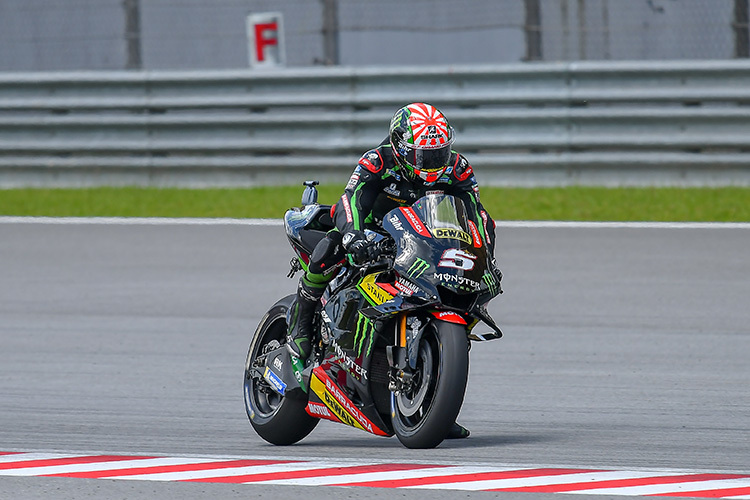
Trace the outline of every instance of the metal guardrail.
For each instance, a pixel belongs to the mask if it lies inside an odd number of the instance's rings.
[[[427,101],[443,109],[458,133],[456,148],[469,158],[483,184],[750,184],[750,64],[744,61],[704,62],[526,64],[497,66],[389,68],[314,68],[277,71],[45,73],[0,74],[0,186],[25,185],[168,184],[201,185],[294,183],[311,175],[344,183],[360,154],[383,140],[392,111],[411,101]]]

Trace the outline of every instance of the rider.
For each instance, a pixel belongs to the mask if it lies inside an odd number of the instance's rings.
[[[429,193],[443,193],[453,195],[462,200],[467,209],[468,215],[478,228],[487,243],[490,255],[494,255],[495,224],[479,201],[479,188],[470,165],[466,158],[450,149],[456,135],[443,113],[427,103],[412,103],[396,111],[390,123],[389,136],[376,148],[364,153],[352,174],[342,196],[333,209],[332,214],[336,226],[314,249],[305,273],[299,283],[296,300],[289,309],[287,347],[294,356],[304,360],[310,355],[314,313],[326,287],[344,261],[346,253],[357,263],[367,260],[371,248],[363,230],[372,225],[380,225],[385,214],[394,208],[410,205],[419,198]],[[449,437],[468,437],[469,431],[456,423]],[[493,269],[499,282],[502,276],[493,261]]]

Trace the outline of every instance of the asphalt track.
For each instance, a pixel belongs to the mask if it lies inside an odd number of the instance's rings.
[[[273,300],[293,291],[296,281],[285,278],[291,253],[279,225],[213,224],[53,224],[0,220],[0,451],[145,455],[363,459],[458,464],[483,464],[618,469],[665,469],[750,473],[750,227],[568,226],[510,225],[499,229],[498,257],[505,272],[505,293],[489,308],[507,334],[501,339],[472,347],[470,383],[460,421],[473,431],[469,440],[446,442],[435,450],[405,450],[396,439],[379,438],[325,421],[301,444],[283,448],[269,446],[255,435],[245,417],[241,391],[242,368],[251,331]],[[243,498],[273,494],[304,495],[309,498],[351,498],[363,495],[355,488],[313,488],[0,476],[0,498]],[[455,492],[399,491],[398,498],[455,498]],[[530,498],[527,493],[460,493],[470,497]],[[367,498],[393,498],[392,490],[370,490]]]

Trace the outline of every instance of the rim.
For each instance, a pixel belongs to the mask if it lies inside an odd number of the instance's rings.
[[[423,338],[420,343],[419,354],[412,387],[409,391],[404,391],[396,397],[396,404],[399,419],[407,430],[412,430],[418,428],[429,413],[434,401],[434,380],[437,376],[439,359],[435,352],[436,347],[432,341],[432,335],[429,340]]]

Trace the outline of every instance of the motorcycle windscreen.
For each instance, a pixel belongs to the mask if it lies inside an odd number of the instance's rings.
[[[460,294],[477,293],[488,291],[486,248],[477,228],[468,218],[464,204],[461,200],[449,195],[439,194],[431,194],[419,199],[409,208],[403,208],[393,211],[386,216],[384,227],[395,237],[397,244],[397,257],[394,263],[395,269],[402,275],[416,281],[426,282],[434,286],[442,286]],[[406,223],[398,224],[399,220]]]

